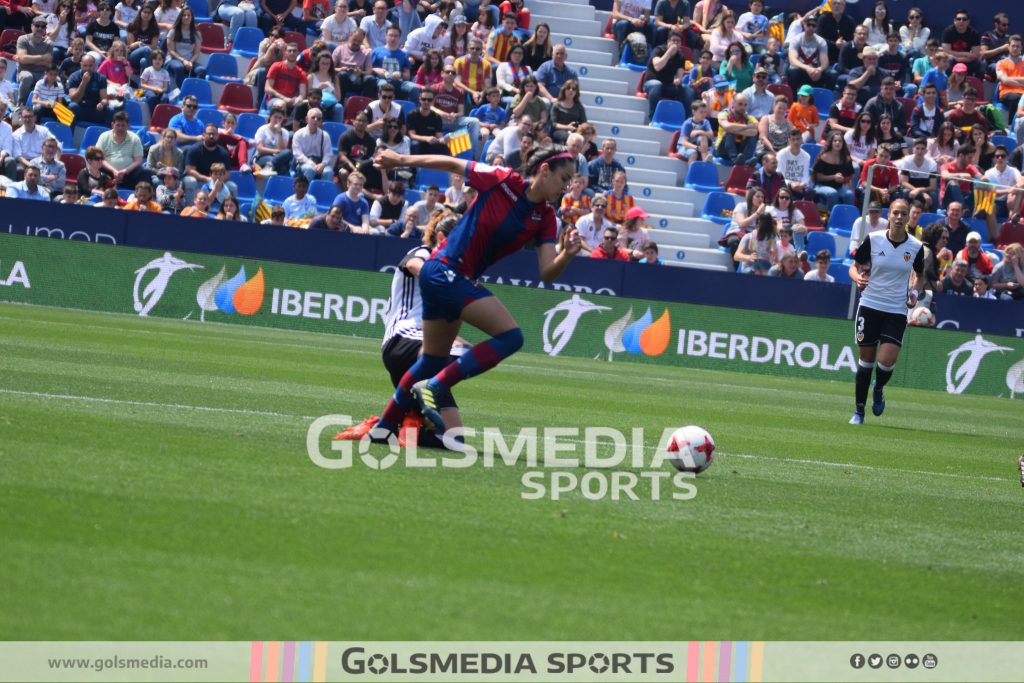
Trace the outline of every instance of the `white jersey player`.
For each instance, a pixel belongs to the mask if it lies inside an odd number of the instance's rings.
[[[850,268],[850,277],[862,292],[856,316],[856,339],[860,356],[856,375],[855,408],[850,424],[863,424],[868,390],[871,385],[871,376],[877,362],[871,412],[878,417],[885,409],[884,387],[891,377],[900,351],[907,322],[907,310],[915,307],[925,280],[921,276],[924,264],[922,243],[906,232],[909,215],[909,203],[899,198],[891,203],[888,229],[870,233],[859,245]]]
[[[388,311],[385,316],[385,333],[382,343],[382,359],[391,379],[393,386],[397,387],[402,378],[420,356],[423,342],[422,319],[423,305],[418,278],[420,268],[431,255],[431,250],[444,240],[457,223],[459,218],[447,212],[437,212],[426,228],[423,244],[415,247],[408,252],[398,266],[392,280]],[[337,435],[336,439],[349,440],[359,440],[374,426],[379,418],[373,416]],[[462,426],[457,406],[441,411],[452,426]],[[400,444],[404,439],[405,428],[412,427],[421,431],[422,417],[410,415],[400,434]],[[441,447],[440,440],[428,433],[420,433],[419,446]],[[457,339],[450,353],[455,357],[462,355],[469,347],[462,339]]]

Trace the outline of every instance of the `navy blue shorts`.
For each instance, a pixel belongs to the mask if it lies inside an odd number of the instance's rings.
[[[459,319],[464,308],[473,302],[493,295],[490,291],[477,285],[439,260],[428,260],[421,266],[419,281],[423,302],[423,320],[443,319],[449,322]]]

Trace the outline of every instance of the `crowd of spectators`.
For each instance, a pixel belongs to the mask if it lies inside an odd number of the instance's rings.
[[[616,1],[612,17],[617,40],[642,31],[651,48],[643,85],[652,117],[662,99],[678,100],[685,112],[673,151],[685,159],[755,167],[746,188],[757,191],[737,208],[723,238],[740,270],[775,275],[788,249],[777,245],[790,241],[806,272],[817,255],[802,253],[806,228],[798,221],[790,237],[784,220],[776,219],[770,245],[758,228],[768,229],[768,218],[782,187],[784,199],[815,201],[824,220],[838,203],[855,205],[872,198],[884,206],[899,196],[913,202],[919,214],[952,214],[982,219],[987,227],[986,242],[995,242],[1002,221],[1020,222],[1024,197],[1024,153],[1016,142],[1024,132],[1024,40],[1011,31],[1007,14],[997,13],[987,33],[973,27],[970,12],[959,8],[945,21],[929,24],[922,9],[912,6],[902,18],[890,17],[888,2],[877,0],[861,23],[848,16],[845,0],[834,0],[804,13],[767,18],[762,0],[749,0],[748,11],[738,16],[718,1],[659,0],[652,9],[642,2]],[[851,250],[867,233],[856,229],[851,237]],[[964,248],[964,230],[955,253]]]
[[[661,263],[643,225],[648,215],[634,200],[613,139],[599,141],[581,100],[579,75],[569,64],[569,48],[552,40],[550,25],[532,22],[522,0],[337,0],[222,0],[209,6],[210,21],[222,25],[227,50],[238,31],[256,26],[265,37],[240,81],[252,87],[252,109],[264,111],[265,123],[241,136],[236,115],[228,111],[217,125],[199,112],[214,104],[178,94],[186,78],[204,78],[204,36],[193,4],[179,0],[122,0],[116,3],[71,0],[14,1],[0,8],[0,25],[24,33],[5,46],[14,59],[0,62],[0,162],[8,196],[231,220],[252,220],[257,207],[241,210],[232,171],[292,177],[295,194],[271,209],[267,221],[379,234],[415,235],[433,208],[412,208],[453,190],[454,185],[405,199],[416,176],[412,168],[384,174],[372,166],[377,149],[448,154],[453,136],[468,136],[467,157],[517,167],[533,147],[549,142],[564,144],[578,159],[576,176],[558,211],[561,219],[583,231],[585,256]],[[863,24],[849,20],[842,0],[778,22],[765,16],[763,0],[753,0],[739,17],[717,0],[657,0],[615,0],[610,27],[620,43],[640,32],[651,46],[643,87],[653,113],[660,99],[677,99],[686,111],[676,151],[686,159],[755,165],[750,187],[763,190],[784,247],[760,273],[781,265],[788,248],[803,252],[807,226],[779,201],[815,200],[823,210],[869,196],[883,203],[904,195],[929,212],[958,206],[968,216],[978,214],[973,190],[981,179],[996,186],[995,209],[984,212],[993,231],[1000,218],[1019,219],[1024,189],[1022,152],[993,135],[1012,134],[1024,87],[1022,42],[1001,13],[984,37],[970,26],[970,15],[960,9],[937,40],[916,7],[898,27],[880,0]],[[81,152],[80,170],[68,177],[65,151],[49,129],[66,106],[78,135],[90,124],[111,128]],[[757,233],[757,208],[731,226],[726,241],[744,269],[760,247],[746,233]],[[170,101],[182,108],[160,131],[133,126],[125,103],[133,99],[151,110]],[[333,183],[339,194],[331,211],[321,215],[309,189],[317,181]],[[997,107],[984,102],[984,80],[998,84]],[[833,96],[828,112],[817,110],[822,88]],[[339,139],[328,126],[347,123]]]

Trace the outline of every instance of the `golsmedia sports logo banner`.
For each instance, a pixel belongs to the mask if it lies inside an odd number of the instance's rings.
[[[382,338],[392,273],[372,273],[180,252],[174,253],[126,247],[0,234],[0,301],[5,301],[196,321],[260,326]],[[853,381],[857,360],[854,325],[847,321],[687,304],[660,302],[496,285],[491,287],[524,329],[527,352],[619,362],[655,364],[845,381]],[[909,328],[892,385],[959,394],[975,394],[1014,399],[1024,396],[1024,339],[932,329]],[[1019,307],[1010,306],[1007,313],[1019,314]]]
[[[732,682],[767,683],[786,681],[829,683],[840,681],[966,682],[1017,681],[1024,662],[1024,644],[1016,642],[912,642],[616,641],[534,641],[530,642],[486,641],[475,642],[297,641],[148,642],[0,642],[0,681],[39,682],[145,681],[158,682],[357,682],[543,682],[618,683],[641,682]]]

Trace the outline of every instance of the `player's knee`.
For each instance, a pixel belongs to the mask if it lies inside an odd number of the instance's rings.
[[[494,343],[501,356],[506,358],[520,350],[525,342],[521,328],[517,327],[497,335],[494,339]]]

